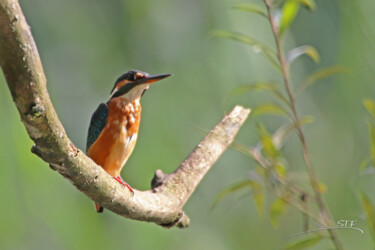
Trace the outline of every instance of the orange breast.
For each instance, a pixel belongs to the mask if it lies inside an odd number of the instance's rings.
[[[112,176],[119,176],[122,168],[128,159],[132,152],[136,143],[139,126],[140,122],[141,108],[139,101],[139,99],[132,102],[127,102],[127,100],[120,97],[111,100],[108,104],[108,108],[109,110],[106,127],[102,131],[98,138],[88,150],[88,156],[92,159]]]

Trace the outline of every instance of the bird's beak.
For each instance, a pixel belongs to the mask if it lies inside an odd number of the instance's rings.
[[[171,74],[158,74],[160,75],[155,75],[147,76],[143,78],[137,80],[133,82],[128,83],[123,86],[111,95],[111,98],[115,98],[119,96],[123,95],[127,93],[132,89],[137,86],[143,84],[150,84],[163,79],[167,77],[171,76]]]
[[[157,74],[159,75],[154,75],[146,76],[145,78],[141,78],[141,79],[135,81],[134,83],[137,85],[146,83],[151,84],[158,81],[170,76],[172,75],[170,74]]]

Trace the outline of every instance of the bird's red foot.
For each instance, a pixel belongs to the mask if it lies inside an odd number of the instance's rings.
[[[128,188],[131,193],[134,194],[134,191],[133,190],[130,186],[130,185],[125,182],[121,177],[122,176],[116,176],[118,177],[113,177],[115,180],[124,186]]]

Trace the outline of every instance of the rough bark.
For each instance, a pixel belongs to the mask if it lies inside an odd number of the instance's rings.
[[[247,117],[250,110],[237,106],[217,125],[213,128],[183,163],[171,175],[165,175],[161,171],[157,171],[153,180],[153,189],[146,191],[134,190],[134,196],[125,188],[112,179],[101,167],[97,165],[70,141],[52,105],[46,86],[46,79],[38,52],[30,30],[17,0],[0,0],[0,63],[15,104],[30,137],[36,143],[31,150],[49,164],[52,169],[57,171],[87,196],[107,209],[127,218],[151,222],[168,227],[174,226],[185,227],[189,225],[189,219],[184,213],[182,209],[187,200],[200,182],[206,173],[229,145]]]

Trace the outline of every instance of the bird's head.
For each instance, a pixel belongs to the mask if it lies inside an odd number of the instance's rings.
[[[111,92],[110,99],[121,97],[125,97],[129,100],[133,100],[141,97],[144,92],[148,89],[149,85],[155,82],[163,79],[172,75],[170,74],[149,75],[148,73],[136,70],[132,70],[127,72],[122,75],[117,79]]]

